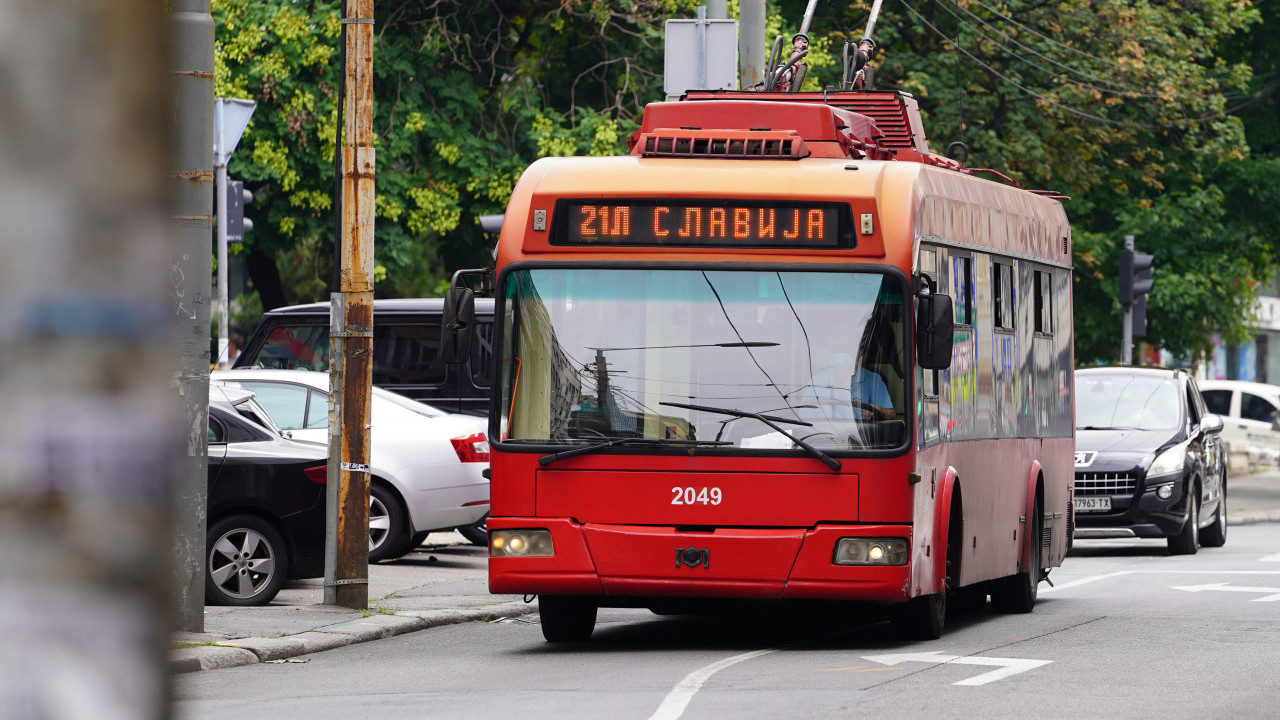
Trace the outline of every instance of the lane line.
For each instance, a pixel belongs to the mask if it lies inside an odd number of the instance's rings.
[[[686,707],[707,680],[717,672],[738,663],[775,652],[777,648],[750,652],[730,657],[694,671],[677,683],[664,699],[656,711],[650,716],[649,720],[678,720],[682,715]]]
[[[1044,593],[1064,590],[1102,580],[1130,574],[1134,571],[1119,571],[1112,573],[1087,577],[1049,587],[1040,588],[1037,593]]]

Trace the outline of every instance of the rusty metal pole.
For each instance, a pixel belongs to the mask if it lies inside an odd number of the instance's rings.
[[[373,145],[373,0],[347,0],[344,18],[344,115],[341,128],[342,182],[339,288],[332,298],[330,338],[330,384],[328,520],[324,590],[324,603],[357,609],[368,608],[368,512],[370,479],[369,422],[370,415],[373,329],[374,188],[375,152]]]
[[[174,548],[170,504],[186,441],[183,402],[173,386],[179,370],[176,333],[193,298],[178,291],[209,291],[208,236],[203,241],[203,273],[179,278],[171,210],[171,98],[166,98],[166,4],[148,0],[61,0],[57,2],[0,2],[0,346],[0,537],[0,719],[83,717],[159,720],[170,716],[167,656],[174,616],[173,577]]]

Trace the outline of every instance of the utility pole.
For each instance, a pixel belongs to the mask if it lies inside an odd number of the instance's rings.
[[[0,2],[0,74],[4,87],[0,142],[0,391],[6,409],[0,416],[0,638],[0,718],[26,720],[75,717],[161,719],[169,717],[168,652],[174,614],[173,575],[174,549],[170,505],[185,443],[183,404],[174,391],[179,325],[190,331],[195,293],[209,288],[209,235],[203,235],[201,273],[184,277],[171,216],[174,179],[169,157],[173,98],[166,95],[168,30],[165,5],[151,0],[63,0],[57,3]],[[208,189],[207,161],[188,180]],[[208,203],[191,222],[208,224]],[[202,340],[208,354],[207,310]]]
[[[173,148],[174,246],[167,274],[173,286],[172,315],[179,327],[176,337],[176,355],[180,365],[175,382],[184,410],[185,452],[174,481],[175,563],[178,611],[177,629],[193,632],[204,631],[204,580],[207,509],[207,440],[210,306],[207,294],[209,269],[213,168],[214,29],[209,0],[174,0],[170,20],[170,90],[173,106]]]
[[[340,218],[339,289],[332,296],[330,338],[330,385],[328,513],[324,589],[324,603],[357,609],[368,608],[368,512],[370,477],[369,424],[370,411],[373,331],[374,186],[375,152],[373,145],[373,76],[374,0],[345,0],[343,21],[343,115],[340,128],[342,164]]]
[[[765,0],[741,0],[739,7],[739,87],[745,90],[763,82],[766,59],[766,16]]]

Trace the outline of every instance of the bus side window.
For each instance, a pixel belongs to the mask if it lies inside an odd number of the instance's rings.
[[[1054,330],[1053,326],[1051,273],[1047,271],[1036,270],[1034,274],[1034,332],[1042,334],[1052,334]]]

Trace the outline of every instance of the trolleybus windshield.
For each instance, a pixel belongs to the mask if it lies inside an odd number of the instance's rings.
[[[907,440],[904,283],[899,275],[865,271],[729,269],[615,268],[521,268],[504,274],[502,441],[547,445],[597,444],[617,438],[726,442],[725,450],[794,450],[798,439],[826,453],[904,448]],[[784,433],[745,413],[789,420]]]

